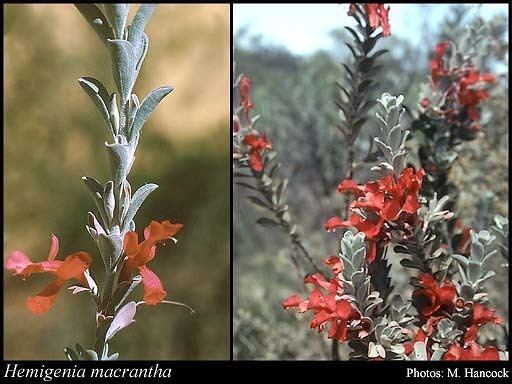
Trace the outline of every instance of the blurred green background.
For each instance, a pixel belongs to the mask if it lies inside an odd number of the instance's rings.
[[[135,323],[118,335],[111,343],[111,351],[121,352],[121,359],[229,359],[229,187],[229,5],[159,5],[151,18],[146,31],[150,38],[150,48],[135,88],[140,99],[158,85],[171,84],[176,89],[159,106],[144,127],[134,166],[129,179],[134,189],[146,182],[156,182],[160,187],[146,201],[135,220],[139,234],[150,221],[167,219],[184,224],[178,244],[160,248],[150,267],[160,276],[170,300],[183,301],[198,311],[192,317],[187,310],[175,306],[139,307]],[[89,251],[94,257],[93,272],[102,277],[102,267],[95,245],[84,228],[88,211],[95,208],[80,177],[86,174],[104,182],[109,178],[108,165],[103,144],[108,135],[101,117],[76,81],[81,76],[93,76],[103,81],[110,90],[114,89],[108,54],[92,29],[72,5],[4,5],[4,208],[4,261],[12,250],[22,250],[36,262],[47,258],[51,232],[59,237],[61,246],[59,258],[79,250]],[[4,270],[4,359],[64,359],[63,347],[79,342],[89,348],[93,340],[95,323],[93,301],[85,294],[73,296],[64,288],[51,311],[37,317],[25,308],[25,298],[40,291],[51,278],[45,275],[33,276],[27,281],[12,277]],[[137,300],[143,295],[140,286],[134,295]]]
[[[275,36],[286,35],[281,28],[288,23],[284,12],[281,22],[267,29],[264,36],[251,33],[251,22],[240,29],[234,37],[236,74],[243,73],[252,79],[255,114],[261,114],[257,127],[268,134],[282,166],[278,175],[289,178],[287,198],[293,222],[298,225],[306,246],[318,264],[338,249],[339,233],[325,233],[323,226],[327,219],[339,212],[340,200],[336,187],[346,174],[346,145],[341,134],[335,126],[339,119],[334,101],[337,90],[335,83],[344,76],[340,63],[348,60],[350,53],[343,41],[352,41],[341,21],[338,29],[332,31],[333,50],[321,49],[309,54],[296,54],[279,42],[271,42],[275,27]],[[281,308],[282,300],[294,293],[305,294],[304,286],[291,261],[288,234],[256,225],[256,219],[266,215],[246,199],[248,190],[235,185],[233,194],[234,218],[233,248],[234,256],[234,358],[239,359],[330,359],[330,345],[325,334],[319,337],[308,327],[312,315],[299,315]],[[491,91],[492,99],[482,103],[482,136],[472,142],[463,144],[451,175],[460,189],[457,213],[466,225],[478,230],[490,227],[494,214],[508,215],[508,14],[503,13],[486,20],[488,47],[477,59],[478,67],[497,74],[498,81]],[[391,24],[392,36],[380,41],[376,50],[388,49],[389,53],[379,58],[382,69],[379,75],[379,93],[403,94],[410,113],[404,114],[404,124],[410,124],[411,116],[418,113],[420,84],[427,81],[430,71],[428,60],[437,42],[447,39],[459,41],[466,29],[485,9],[460,5],[446,6],[437,23],[427,23],[430,13],[412,9],[423,5],[406,4],[419,18],[415,21],[421,45],[392,33],[398,26]],[[501,266],[503,259],[495,258],[497,277],[491,280],[488,291],[498,314],[508,321],[508,275]],[[357,162],[361,163],[369,148],[370,138],[376,136],[377,124],[369,121],[356,143]],[[408,285],[408,278],[401,267],[392,270],[393,283],[400,294]],[[304,29],[315,31],[323,20],[320,16],[322,5],[318,5]],[[367,164],[356,170],[355,180],[368,181]],[[269,5],[267,11],[261,9],[257,15],[263,19],[276,7],[284,11],[285,6]],[[348,10],[348,5],[340,5],[337,10],[340,15]],[[258,26],[272,24],[259,19],[253,23]],[[342,360],[348,357],[344,345],[341,352]],[[331,20],[330,10],[325,13],[325,19]],[[293,5],[288,4],[293,15]],[[397,8],[392,4],[391,13]]]

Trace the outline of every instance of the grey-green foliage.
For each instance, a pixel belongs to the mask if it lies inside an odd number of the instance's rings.
[[[489,270],[490,266],[489,260],[499,252],[495,248],[495,243],[496,237],[486,230],[483,230],[477,233],[471,231],[471,249],[469,258],[455,253],[452,257],[456,260],[458,269],[461,277],[461,286],[460,293],[463,298],[467,300],[476,301],[486,303],[488,299],[484,289],[483,283],[487,280],[495,275],[495,271]]]
[[[383,93],[380,99],[377,100],[381,107],[381,112],[376,114],[379,125],[379,135],[374,140],[380,150],[380,154],[378,158],[379,162],[372,170],[380,171],[385,174],[392,172],[398,177],[405,167],[407,151],[404,144],[410,131],[401,126],[400,121],[403,111],[401,105],[404,99],[403,95],[397,96],[393,96],[388,93]]]
[[[113,184],[109,191],[108,207],[104,203],[106,197],[100,183],[89,177],[83,179],[97,205],[99,215],[97,221],[107,235],[113,233],[121,236],[134,227],[132,220],[146,197],[157,187],[155,183],[141,187],[141,192],[135,194],[132,202],[131,189],[127,177],[135,159],[135,154],[142,127],[161,100],[172,91],[172,87],[164,86],[151,91],[140,104],[138,97],[132,92],[148,48],[148,37],[143,30],[155,8],[155,4],[142,4],[138,9],[130,26],[127,20],[130,4],[105,4],[101,6],[90,4],[75,4],[78,9],[93,28],[107,48],[111,58],[113,76],[118,91],[110,93],[100,80],[89,77],[80,77],[79,82],[99,111],[113,139],[111,143],[105,143],[111,170]],[[98,229],[91,227],[98,233]]]
[[[438,349],[439,347],[446,348],[457,340],[464,333],[458,327],[456,323],[450,319],[446,318],[440,320],[436,328],[435,332],[432,336],[432,340],[436,343],[433,345],[433,349]]]
[[[405,326],[411,322],[415,318],[409,314],[409,311],[412,306],[412,302],[409,300],[405,300],[401,295],[397,294],[393,296],[390,304],[388,312],[389,316],[392,321],[396,321],[400,326]]]
[[[403,344],[407,337],[404,332],[404,328],[399,325],[396,321],[391,321],[385,317],[383,317],[377,320],[374,330],[374,337],[376,341],[369,342],[368,353],[368,357],[373,358],[379,357],[388,360],[401,360],[405,359],[405,348]]]
[[[341,281],[343,287],[344,295],[351,299],[359,309],[363,316],[371,317],[373,311],[382,301],[377,291],[371,291],[371,284],[366,261],[366,250],[364,242],[365,237],[363,232],[354,233],[348,229],[344,234],[341,240],[341,251],[339,255],[343,262],[344,269],[338,277]]]
[[[492,226],[492,230],[496,237],[496,244],[501,254],[507,261],[506,265],[508,268],[509,252],[508,242],[509,240],[509,227],[508,218],[504,217],[500,215],[496,215],[494,219],[495,224],[496,225]]]
[[[162,86],[150,92],[141,103],[133,91],[138,75],[147,52],[149,41],[144,29],[155,8],[155,4],[144,4],[139,7],[131,24],[127,25],[130,4],[105,4],[100,6],[93,4],[75,4],[78,9],[93,28],[107,48],[111,59],[112,73],[117,90],[110,93],[100,80],[89,77],[80,78],[79,83],[99,111],[112,138],[112,142],[105,142],[112,179],[103,185],[92,177],[82,177],[96,205],[98,216],[89,211],[87,230],[97,245],[106,269],[105,282],[101,299],[95,298],[98,305],[98,317],[113,311],[114,316],[128,295],[140,282],[140,277],[136,277],[124,284],[117,285],[117,279],[123,263],[123,239],[126,232],[135,230],[134,217],[148,195],[158,187],[155,183],[141,186],[132,197],[131,186],[127,178],[135,159],[135,154],[143,126],[149,116],[164,97],[172,91],[171,86]],[[95,347],[95,357],[85,352],[78,355],[71,350],[66,351],[67,358],[88,357],[101,360],[116,359],[116,354],[109,356],[108,352],[107,321],[103,321],[97,328]]]

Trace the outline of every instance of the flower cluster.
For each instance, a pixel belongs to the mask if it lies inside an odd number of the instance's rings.
[[[124,238],[124,252],[127,257],[120,274],[120,282],[128,281],[132,278],[133,272],[138,270],[142,279],[144,291],[144,302],[149,305],[155,305],[163,301],[167,294],[163,287],[159,277],[145,265],[154,259],[156,251],[156,244],[170,238],[174,240],[174,236],[180,231],[183,226],[182,224],[173,224],[167,220],[163,222],[152,221],[144,230],[144,240],[138,244],[138,234],[132,231],[127,233]]]
[[[390,8],[381,3],[364,3],[364,8],[368,22],[368,25],[374,30],[380,27],[382,28],[382,35],[385,37],[389,36],[391,33],[390,25],[388,16]],[[356,15],[358,9],[356,3],[351,3],[349,8],[348,15],[352,16]]]
[[[357,308],[344,295],[343,287],[338,276],[343,272],[343,262],[338,256],[331,256],[324,262],[329,266],[333,276],[329,281],[320,273],[316,273],[306,276],[304,283],[315,286],[309,295],[308,299],[304,300],[297,294],[291,296],[284,300],[282,305],[284,309],[296,308],[299,314],[308,311],[312,311],[314,315],[309,327],[321,332],[329,326],[328,337],[342,342],[347,340],[347,329],[353,323],[361,319],[361,315]]]
[[[325,225],[325,230],[332,231],[341,227],[354,227],[359,231],[364,233],[369,244],[368,257],[368,263],[373,262],[376,256],[376,243],[380,241],[387,242],[391,237],[391,231],[401,230],[403,236],[407,236],[411,227],[417,220],[417,212],[420,206],[418,199],[424,173],[423,169],[416,171],[411,168],[407,168],[402,171],[397,181],[393,175],[387,175],[378,180],[360,186],[353,180],[343,180],[338,186],[338,192],[343,193],[347,192],[353,194],[356,199],[351,204],[352,213],[347,220],[337,217],[330,218]]]
[[[421,273],[415,280],[416,288],[413,292],[413,302],[420,315],[420,321],[419,328],[412,342],[423,342],[428,346],[427,351],[430,351],[440,331],[441,322],[447,322],[457,318],[460,323],[455,331],[458,336],[449,341],[446,352],[443,356],[443,360],[499,360],[499,353],[496,347],[492,346],[482,347],[478,342],[477,338],[480,327],[489,324],[499,324],[503,321],[496,315],[495,311],[480,303],[476,302],[466,301],[458,295],[456,288],[448,278],[441,285],[431,274]]]
[[[87,252],[77,252],[67,256],[64,260],[55,260],[60,246],[57,236],[52,234],[50,248],[47,260],[40,262],[32,262],[26,254],[20,251],[16,250],[11,253],[6,262],[6,269],[15,276],[19,276],[24,279],[36,273],[49,273],[56,278],[38,294],[27,299],[27,308],[32,312],[38,314],[44,313],[51,309],[61,288],[70,281],[75,281],[80,285],[72,285],[73,293],[88,292],[94,295],[97,293],[96,283],[90,275],[89,268],[92,263],[92,258]],[[170,239],[175,241],[174,237],[184,225],[174,224],[167,220],[162,222],[152,221],[144,230],[144,241],[138,244],[138,236],[136,232],[130,231],[124,236],[124,262],[121,267],[117,285],[125,285],[130,282],[136,270],[140,275],[144,290],[143,302],[148,305],[155,305],[162,302],[167,294],[159,278],[147,265],[155,256],[157,243]]]
[[[255,106],[251,100],[252,85],[250,78],[243,74],[239,79],[237,85],[239,97],[239,106],[233,117],[234,159],[243,163],[247,160],[252,171],[256,174],[261,174],[264,167],[264,156],[268,151],[272,149],[272,144],[265,133],[260,132],[254,128],[253,123],[250,118],[250,112]],[[241,117],[238,116],[237,112],[242,112],[243,119],[245,119],[245,123],[241,124]]]
[[[244,112],[246,119],[248,119],[250,110],[255,108],[255,104],[252,103],[251,98],[251,93],[252,85],[251,81],[249,77],[244,74],[240,79],[238,85],[240,100],[240,105]]]
[[[421,102],[422,107],[426,109],[431,108],[437,113],[449,119],[451,123],[456,123],[460,126],[469,126],[473,131],[477,131],[481,126],[477,123],[480,119],[479,106],[482,101],[487,100],[490,96],[489,92],[485,89],[486,84],[493,84],[497,81],[491,73],[482,73],[477,69],[471,61],[464,61],[458,66],[453,65],[452,57],[457,54],[455,44],[449,41],[444,41],[436,45],[434,55],[430,62],[432,86],[435,92],[439,92],[441,96],[438,101],[437,105],[432,105],[431,100],[427,97],[423,98]]]
[[[52,233],[51,240],[51,244],[47,260],[40,262],[32,262],[26,254],[20,251],[13,251],[8,258],[6,262],[6,269],[11,272],[14,276],[20,276],[25,279],[36,273],[49,273],[56,278],[37,295],[28,298],[26,303],[29,310],[34,313],[39,314],[47,312],[53,305],[59,292],[63,285],[70,281],[75,280],[79,282],[86,290],[90,289],[87,277],[88,269],[92,262],[91,256],[85,252],[79,252],[69,255],[63,260],[56,260],[59,248],[59,239]]]

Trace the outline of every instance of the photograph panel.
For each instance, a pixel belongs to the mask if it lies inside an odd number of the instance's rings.
[[[14,360],[221,360],[230,358],[230,140],[230,4],[76,4],[4,4],[4,284],[4,358]]]
[[[393,4],[355,3],[349,4],[235,4],[233,10],[233,179],[234,359],[251,360],[507,360],[509,311],[508,302],[508,7],[504,4]]]

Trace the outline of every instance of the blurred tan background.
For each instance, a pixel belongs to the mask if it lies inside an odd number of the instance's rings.
[[[163,5],[157,7],[146,29],[151,44],[134,90],[141,99],[152,89],[165,84],[171,84],[175,89],[158,107],[144,127],[134,166],[129,179],[133,190],[145,182],[155,182],[161,186],[146,201],[136,218],[139,235],[151,219],[162,220],[167,218],[185,224],[176,246],[161,247],[150,267],[161,277],[170,300],[183,301],[195,308],[198,314],[190,316],[186,310],[174,306],[140,307],[134,324],[120,333],[111,343],[111,351],[120,352],[123,359],[229,359],[229,137],[229,5]],[[55,233],[61,241],[60,259],[74,251],[84,250],[93,254],[95,275],[102,276],[102,267],[94,244],[84,228],[88,210],[95,208],[80,178],[84,174],[105,182],[109,176],[108,165],[103,144],[108,138],[107,130],[99,114],[77,82],[79,76],[92,76],[102,81],[111,92],[114,88],[108,53],[92,29],[71,4],[49,5],[4,5],[4,12],[4,262],[10,252],[17,249],[26,252],[35,262],[47,258],[51,232]],[[87,347],[92,345],[94,330],[94,311],[92,300],[85,294],[73,296],[64,288],[51,311],[44,315],[34,316],[25,307],[25,298],[40,291],[51,278],[45,275],[34,276],[26,281],[12,277],[4,269],[4,359],[64,359],[63,348],[78,342]],[[142,289],[138,287],[133,297],[142,298]],[[132,6],[129,21],[136,8]]]

